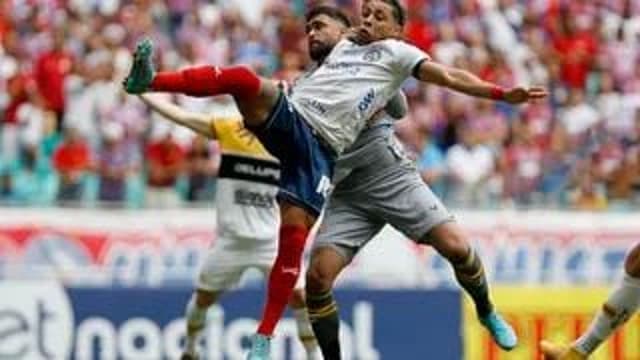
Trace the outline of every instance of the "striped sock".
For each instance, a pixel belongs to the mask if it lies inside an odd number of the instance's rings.
[[[466,259],[460,263],[453,265],[456,278],[461,287],[471,296],[475,304],[477,313],[480,318],[485,317],[493,311],[493,305],[490,300],[489,293],[488,282],[486,278],[482,262],[473,249],[471,249]]]
[[[339,317],[338,306],[334,299],[331,291],[315,294],[307,293],[306,299],[309,316],[316,338],[322,351],[323,356],[325,360],[339,360],[341,357],[339,338]]]

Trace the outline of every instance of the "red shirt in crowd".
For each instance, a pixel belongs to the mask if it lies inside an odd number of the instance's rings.
[[[570,87],[577,88],[584,88],[592,63],[596,55],[598,47],[597,41],[594,36],[586,32],[582,32],[558,38],[555,42],[554,47],[559,54],[561,59],[561,77]]]
[[[37,61],[35,69],[36,81],[40,92],[45,99],[47,108],[56,112],[62,112],[65,106],[64,83],[65,78],[71,69],[72,61],[71,57],[67,53],[59,51],[50,51],[42,55]]]
[[[87,143],[83,141],[76,141],[72,142],[64,142],[56,149],[53,155],[53,164],[57,171],[61,173],[71,173],[80,172],[88,169],[91,161],[91,152]]]
[[[184,153],[181,147],[176,143],[170,140],[154,142],[148,144],[146,150],[146,159],[149,165],[148,184],[155,187],[169,187],[175,184],[184,162]]]
[[[33,85],[33,81],[32,77],[24,73],[18,73],[7,80],[7,91],[9,95],[9,102],[4,112],[4,123],[13,124],[17,124],[17,110],[23,103],[27,101],[27,87]]]

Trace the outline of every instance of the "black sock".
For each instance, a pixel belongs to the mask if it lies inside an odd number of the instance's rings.
[[[470,295],[474,302],[478,316],[483,317],[493,311],[493,305],[489,296],[489,289],[482,262],[473,249],[471,249],[466,259],[460,263],[456,264],[452,264],[455,272],[456,279],[463,289]]]
[[[339,317],[338,308],[331,291],[316,294],[306,293],[306,300],[309,316],[314,333],[320,347],[325,360],[341,360],[341,355],[339,337]]]

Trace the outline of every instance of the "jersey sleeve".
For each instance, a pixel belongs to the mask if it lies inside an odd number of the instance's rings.
[[[241,119],[231,118],[215,118],[215,117],[210,120],[211,127],[215,133],[221,150],[244,151],[246,146],[248,146],[247,142],[245,138],[251,137],[247,129],[245,130]]]
[[[218,118],[212,117],[210,120],[210,125],[216,135],[217,140],[222,150],[228,150],[229,147],[232,147],[232,144],[237,142],[237,133],[238,127],[241,122],[237,120],[233,119],[223,118]]]
[[[225,153],[243,154],[248,156],[271,159],[271,155],[266,151],[262,144],[255,135],[245,128],[241,118],[229,117],[231,118],[220,118],[212,119],[210,123],[216,135],[221,151]]]
[[[410,44],[403,41],[391,40],[389,45],[393,54],[393,63],[394,69],[397,74],[397,76],[403,80],[412,76],[416,66],[425,60],[431,60],[430,56],[418,48]]]

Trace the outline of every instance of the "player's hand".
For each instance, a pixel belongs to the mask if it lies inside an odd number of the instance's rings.
[[[504,101],[513,104],[521,104],[529,101],[543,99],[548,96],[548,92],[544,88],[540,87],[532,87],[528,88],[522,87],[517,87],[509,90],[505,91],[504,96]]]

